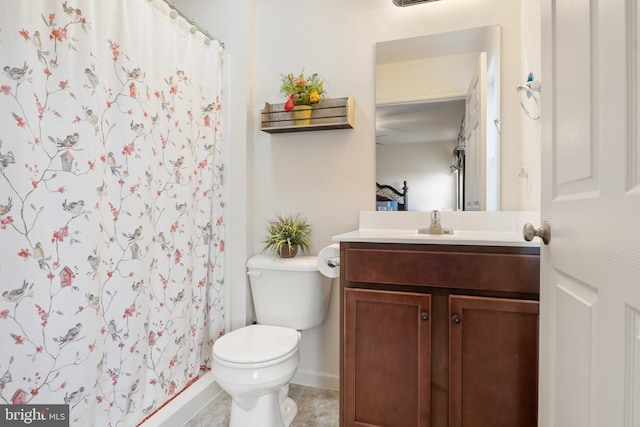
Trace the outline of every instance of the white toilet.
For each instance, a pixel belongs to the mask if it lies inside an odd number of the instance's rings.
[[[320,326],[326,317],[331,291],[331,279],[319,273],[316,256],[303,256],[291,258],[282,258],[265,255],[258,255],[249,259],[247,264],[257,323],[235,330],[220,337],[213,345],[213,374],[221,388],[231,396],[232,403],[230,427],[289,427],[297,412],[297,405],[288,395],[289,383],[297,369],[299,358],[300,331]]]

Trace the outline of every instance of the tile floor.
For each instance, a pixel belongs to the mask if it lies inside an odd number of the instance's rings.
[[[290,427],[337,427],[339,423],[339,392],[337,391],[291,384],[289,394],[298,406],[298,414]],[[227,393],[221,392],[215,399],[191,419],[184,427],[227,427],[229,423],[231,400]]]

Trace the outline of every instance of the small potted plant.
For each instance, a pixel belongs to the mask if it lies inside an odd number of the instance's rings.
[[[300,214],[284,216],[277,212],[276,218],[268,221],[267,226],[267,235],[263,251],[270,251],[284,258],[294,257],[299,249],[305,252],[311,248],[311,236],[312,228],[305,217]]]

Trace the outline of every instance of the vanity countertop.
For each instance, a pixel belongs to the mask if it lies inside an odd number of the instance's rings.
[[[452,234],[442,234],[438,235],[428,234],[418,234],[417,230],[369,229],[361,229],[341,234],[333,237],[334,242],[343,242],[399,243],[422,244],[476,245],[491,246],[509,246],[538,247],[540,242],[536,240],[529,242],[525,241],[522,236],[522,233],[498,231],[456,231]]]
[[[528,242],[523,239],[522,227],[526,222],[539,223],[536,213],[522,212],[441,212],[442,223],[443,227],[452,229],[454,234],[419,234],[418,229],[429,224],[429,212],[376,212],[362,211],[360,215],[359,229],[334,236],[332,241],[339,242],[402,243],[417,244],[430,244],[496,246],[540,247],[540,239]]]

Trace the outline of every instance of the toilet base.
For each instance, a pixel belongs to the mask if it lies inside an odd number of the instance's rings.
[[[262,396],[256,399],[250,410],[246,410],[237,405],[233,399],[229,427],[245,427],[249,426],[256,427],[289,427],[293,421],[297,414],[298,409],[296,404],[290,397],[286,397],[280,405],[281,398],[278,392],[274,392]]]
[[[293,421],[297,414],[298,409],[296,403],[289,397],[287,397],[281,406],[281,410],[283,425],[285,427],[289,427]]]

